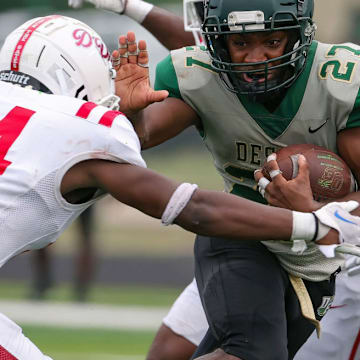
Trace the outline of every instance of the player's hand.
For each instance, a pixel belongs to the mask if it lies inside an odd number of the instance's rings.
[[[283,177],[276,160],[276,154],[272,153],[267,159],[266,167],[272,180],[270,181],[263,175],[260,169],[256,170],[254,174],[255,179],[258,183],[259,191],[270,205],[289,209],[299,211],[306,212],[313,211],[319,208],[322,205],[313,200],[313,196],[310,184],[308,163],[303,155],[299,155],[298,159],[299,171],[298,175],[293,179],[288,181]]]
[[[325,256],[330,257],[335,257],[335,252],[360,256],[360,217],[352,215],[349,213],[359,207],[359,203],[355,201],[339,202],[333,202],[321,207],[322,204],[314,201],[310,184],[309,171],[306,159],[303,155],[299,155],[298,159],[299,171],[298,175],[293,179],[288,181],[283,177],[276,161],[276,155],[272,154],[268,157],[266,165],[272,180],[270,181],[265,178],[260,170],[255,172],[255,179],[258,183],[260,192],[265,198],[272,205],[302,212],[308,212],[313,211],[318,221],[318,234],[315,241]],[[306,247],[306,243],[301,245]],[[331,229],[336,230],[330,232]]]
[[[100,8],[111,11],[121,14],[125,11],[124,7],[125,1],[123,0],[68,0],[68,5],[71,7],[75,8],[79,8],[83,6],[85,2],[91,3],[91,4],[95,5],[96,8]]]
[[[360,256],[360,217],[355,216],[350,213],[359,207],[359,202],[352,200],[345,202],[332,202],[326,205],[314,212],[319,222],[319,233],[316,241],[318,245],[328,245],[319,247],[326,257],[331,257],[335,256],[335,252],[346,254]],[[338,240],[337,244],[328,246],[331,242],[327,241],[326,237],[322,237],[329,232],[330,228],[336,230],[338,234]]]
[[[119,49],[114,51],[112,55],[113,66],[117,72],[115,83],[115,92],[120,98],[120,110],[130,117],[154,102],[159,102],[164,100],[168,95],[167,90],[157,91],[153,90],[150,86],[149,77],[149,69],[148,67],[149,59],[145,40],[140,40],[137,44],[134,32],[128,32],[126,36],[119,36]]]
[[[334,257],[335,253],[348,254],[360,256],[360,217],[352,215],[351,212],[359,207],[359,202],[351,200],[346,202],[333,202],[326,205],[311,214],[297,211],[293,211],[293,224],[291,240],[293,242],[292,251],[301,254],[307,249],[307,242],[314,241],[322,253],[327,257]]]
[[[344,267],[347,272],[348,276],[354,276],[360,274],[360,257],[351,256],[346,260]]]

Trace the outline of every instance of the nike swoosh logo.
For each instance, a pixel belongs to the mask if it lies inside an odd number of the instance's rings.
[[[357,225],[356,223],[346,219],[341,216],[338,212],[338,210],[336,210],[334,214],[335,216],[336,217],[341,220],[348,223],[352,224]]]
[[[327,122],[328,120],[327,118],[324,123],[323,123],[319,126],[315,128],[313,128],[310,126],[308,130],[310,134],[311,133],[314,133],[321,129]]]

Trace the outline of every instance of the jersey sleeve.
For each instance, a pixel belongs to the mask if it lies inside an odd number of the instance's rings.
[[[109,140],[109,151],[114,155],[122,162],[124,161],[137,166],[146,167],[146,164],[144,160],[141,155],[141,147],[139,139],[130,121],[126,118],[124,114],[118,113],[110,129]]]
[[[355,100],[353,109],[352,110],[348,118],[347,125],[346,123],[346,128],[351,128],[360,127],[360,89]]]
[[[169,93],[169,97],[173,97],[177,98],[182,99],[181,93],[180,93],[178,81],[175,69],[172,60],[171,53],[165,59],[158,63],[156,70],[155,87],[154,85],[155,90],[167,90]]]

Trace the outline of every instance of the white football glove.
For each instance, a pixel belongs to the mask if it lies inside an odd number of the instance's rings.
[[[68,0],[68,5],[71,7],[75,8],[79,8],[83,6],[83,4],[84,0]]]
[[[354,276],[358,274],[360,274],[360,257],[351,256],[346,260],[345,265],[344,267],[347,272],[348,275],[350,276]]]
[[[323,254],[328,257],[334,257],[336,252],[338,253],[354,255],[360,257],[360,217],[349,214],[359,206],[358,202],[352,200],[345,202],[333,202],[328,204],[313,213],[319,221],[319,232],[317,238],[317,240],[326,235],[328,231],[332,228],[338,231],[340,244],[332,245],[318,245]]]
[[[79,8],[83,6],[84,2],[88,2],[94,5],[95,5],[96,8],[100,8],[122,14],[124,10],[124,0],[68,0],[68,5],[71,7],[75,8]]]

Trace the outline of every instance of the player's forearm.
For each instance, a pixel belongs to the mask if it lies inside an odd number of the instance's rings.
[[[83,186],[101,188],[108,192],[119,201],[135,208],[152,217],[161,218],[164,224],[170,224],[174,222],[186,229],[195,233],[237,239],[247,239],[262,240],[266,239],[283,240],[290,239],[292,232],[292,214],[289,210],[273,208],[248,201],[239,197],[221,192],[195,189],[193,185],[187,184],[180,184],[148,169],[128,164],[117,164],[102,160],[92,160],[79,164],[70,171]],[[84,179],[84,173],[90,174]],[[62,187],[63,193],[68,191]],[[63,181],[65,185],[66,176]]]
[[[155,36],[167,49],[171,50],[195,44],[194,38],[191,32],[184,31],[184,24],[182,18],[166,10],[154,6],[145,18],[141,24],[143,26]]]
[[[204,235],[223,237],[235,239],[272,240],[286,240],[290,239],[292,232],[292,213],[288,210],[261,205],[238,197],[212,191],[197,190],[189,203],[182,213],[176,218],[175,223],[190,231]]]
[[[141,146],[143,150],[156,146],[176,136],[189,127],[195,125],[196,121],[196,116],[191,108],[177,99],[169,98],[160,103],[154,103],[148,106],[144,109],[133,114],[128,115],[140,140]],[[178,106],[180,102],[182,106]]]
[[[141,144],[141,149],[144,150],[158,145],[167,140],[167,138],[162,139],[161,135],[156,133],[153,129],[153,124],[151,112],[146,109],[140,111],[129,116],[128,117],[133,125]],[[159,130],[163,133],[163,131]]]

